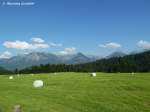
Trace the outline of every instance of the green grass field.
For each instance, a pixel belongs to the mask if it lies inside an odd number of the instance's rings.
[[[86,73],[58,73],[56,74],[53,73],[49,74],[40,74],[32,76],[30,75],[15,76],[13,80],[8,79],[9,76],[0,76],[0,112],[13,112],[13,107],[18,104],[22,106],[23,112],[150,112],[150,73],[144,74],[139,73],[132,76],[131,73],[125,74],[119,74],[121,73],[116,74],[98,73],[96,77],[90,77],[90,75]],[[32,85],[33,81],[37,79],[42,79],[44,82],[44,88],[34,88]]]

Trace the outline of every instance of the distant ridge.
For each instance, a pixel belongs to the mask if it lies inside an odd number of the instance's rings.
[[[93,59],[88,57],[81,53],[78,53],[70,55],[59,56],[51,53],[41,52],[32,52],[28,54],[14,56],[9,59],[0,59],[0,66],[1,66],[8,69],[9,70],[13,70],[17,68],[17,69],[21,69],[32,66],[36,65],[45,64],[76,64],[90,62],[95,60]]]

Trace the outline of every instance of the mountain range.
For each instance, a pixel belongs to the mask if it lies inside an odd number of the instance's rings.
[[[72,54],[68,55],[56,55],[51,53],[41,52],[32,52],[28,54],[14,56],[8,59],[0,59],[0,66],[9,70],[13,70],[17,68],[17,69],[21,69],[32,66],[36,65],[45,64],[76,64],[89,62],[97,60],[96,58],[91,58],[81,53]]]
[[[117,73],[125,73],[144,72],[150,72],[150,51],[146,51],[144,52],[134,54],[130,54],[123,56],[119,57],[116,55],[114,55],[118,57],[106,58],[98,59],[98,60],[91,62],[79,64],[72,64],[74,65],[66,64],[48,64],[40,66],[36,66],[23,69],[18,71],[16,69],[14,73],[28,74],[35,73],[44,73],[61,72],[100,72]]]
[[[99,57],[91,55],[84,55],[84,54],[79,52],[79,53],[74,54],[62,55],[58,55],[50,53],[42,52],[32,52],[28,54],[14,56],[8,59],[0,59],[0,67],[2,67],[9,70],[15,70],[16,68],[18,69],[22,69],[32,66],[43,64],[78,64],[90,62],[96,61],[97,60],[102,58],[100,57]],[[115,52],[105,57],[105,58],[109,59],[107,58],[118,57],[122,57],[126,55],[125,53],[118,51],[119,52]]]

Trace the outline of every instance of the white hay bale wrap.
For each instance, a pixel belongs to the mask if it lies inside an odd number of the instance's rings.
[[[133,72],[130,74],[134,75],[136,73]]]
[[[13,76],[9,76],[9,79],[12,80],[13,78]]]
[[[96,77],[96,73],[91,73],[92,78],[93,77]]]
[[[33,82],[33,86],[36,88],[43,87],[44,84],[42,80],[36,80]]]

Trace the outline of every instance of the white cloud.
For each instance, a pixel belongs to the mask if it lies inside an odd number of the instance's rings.
[[[63,45],[62,44],[50,43],[50,47],[62,47]]]
[[[4,46],[7,48],[9,48],[21,50],[32,50],[41,49],[45,49],[51,47],[62,47],[63,45],[62,44],[52,43],[52,42],[48,44],[42,39],[40,38],[31,38],[31,42],[23,41],[15,40],[17,41],[6,41],[3,43],[3,47]]]
[[[6,51],[0,55],[0,59],[8,59],[12,57],[12,54],[10,52]]]
[[[102,44],[98,45],[99,47],[106,48],[111,48],[115,49],[116,48],[120,48],[122,46],[120,44],[112,42],[106,44]]]
[[[150,42],[142,40],[138,41],[140,42],[137,42],[137,46],[143,49],[147,49],[146,50],[150,49]]]
[[[11,42],[13,41],[7,41],[2,44],[7,48],[22,49],[20,50],[31,49],[33,47],[32,44],[30,44],[24,41],[17,41],[19,40],[15,41]]]
[[[2,44],[7,48],[10,48],[22,50],[30,50],[42,48],[49,48],[49,45],[45,43],[32,43],[34,44],[30,43],[29,43],[25,41],[20,41],[16,40],[18,41],[7,41]]]
[[[73,48],[66,48],[62,51],[59,52],[60,54],[65,55],[72,54],[76,53],[76,48],[72,47]]]
[[[31,41],[35,43],[44,43],[46,41],[40,38],[32,38]]]

